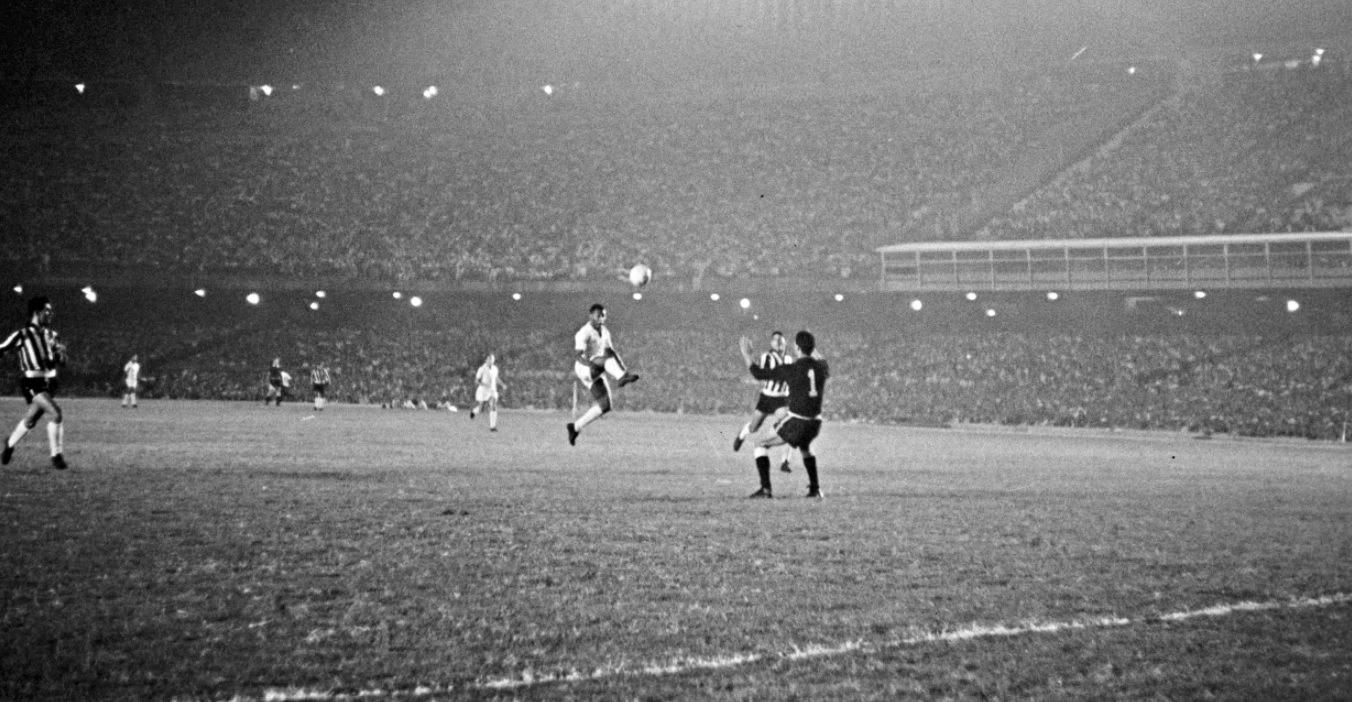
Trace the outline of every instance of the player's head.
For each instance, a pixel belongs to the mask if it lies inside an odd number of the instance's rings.
[[[606,307],[600,303],[594,303],[589,309],[589,316],[591,321],[594,325],[598,325],[606,321],[607,313]]]
[[[27,303],[27,309],[30,314],[38,312],[51,305],[50,299],[44,295],[37,295],[29,299]]]
[[[272,364],[272,367],[280,367],[280,359],[281,358],[277,357],[272,360],[271,366]]]
[[[781,331],[776,330],[770,333],[770,346],[773,351],[781,353],[785,350],[786,342],[784,335]]]
[[[485,359],[485,364],[491,366],[495,363],[495,356],[493,353],[489,353]]]
[[[811,355],[815,348],[815,337],[809,331],[803,330],[797,333],[795,337],[795,344],[798,348],[801,355],[806,356]]]

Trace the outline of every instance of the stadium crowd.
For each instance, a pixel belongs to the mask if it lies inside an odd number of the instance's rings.
[[[874,249],[916,223],[964,206],[1034,142],[1048,122],[1080,114],[1093,105],[1147,103],[1161,92],[1160,80],[1117,81],[1108,89],[1085,78],[1017,75],[1012,81],[957,90],[937,84],[907,85],[904,76],[828,88],[786,85],[737,97],[615,98],[566,91],[499,108],[454,104],[417,120],[323,127],[276,118],[276,109],[162,123],[109,119],[91,126],[77,116],[31,123],[5,137],[12,166],[3,170],[4,227],[19,234],[3,254],[23,261],[55,256],[50,265],[75,262],[176,271],[393,281],[590,280],[615,276],[638,259],[650,263],[659,278],[873,275]]]
[[[1211,89],[1182,91],[1162,102],[1118,137],[976,233],[978,238],[1023,239],[1196,235],[1344,230],[1352,226],[1352,170],[1352,133],[1346,128],[1352,113],[1352,79],[1343,71],[1274,69],[1229,74],[1222,85]]]
[[[1347,193],[1352,85],[1346,71],[1305,69],[1228,74],[1219,84],[1167,92],[1164,79],[1131,80],[1023,74],[961,89],[928,83],[906,87],[896,76],[832,87],[785,86],[731,97],[625,100],[564,92],[501,108],[453,104],[414,120],[318,126],[247,111],[163,122],[30,115],[4,137],[11,162],[0,177],[0,225],[16,235],[2,255],[46,267],[79,264],[201,273],[392,281],[591,280],[615,277],[636,259],[650,262],[658,277],[687,282],[710,276],[872,276],[876,246],[901,240],[972,236],[959,219],[1003,179],[1020,177],[1015,161],[1059,144],[1042,142],[1047,125],[1097,119],[1106,105],[1125,115],[1155,105],[1095,152],[974,233],[979,238],[1061,238],[1339,229],[1352,219]]]

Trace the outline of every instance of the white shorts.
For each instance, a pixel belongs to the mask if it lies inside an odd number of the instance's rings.
[[[497,399],[497,395],[491,388],[484,386],[476,386],[475,399],[476,403],[480,403]]]

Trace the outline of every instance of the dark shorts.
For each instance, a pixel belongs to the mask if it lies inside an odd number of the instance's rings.
[[[767,415],[772,415],[778,410],[787,406],[788,400],[787,396],[770,396],[760,393],[755,409],[759,413]]]
[[[798,417],[788,416],[776,426],[776,432],[788,445],[801,450],[809,449],[811,443],[818,436],[821,426],[821,420],[802,419]]]
[[[590,393],[593,399],[599,401],[610,397],[609,384],[603,374],[594,374],[594,378],[589,388]]]
[[[56,394],[56,379],[23,377],[21,380],[21,391],[27,403],[31,404],[36,396],[43,393],[53,396]]]
[[[323,383],[313,384],[313,391],[317,394],[322,395],[327,391],[328,384]]]

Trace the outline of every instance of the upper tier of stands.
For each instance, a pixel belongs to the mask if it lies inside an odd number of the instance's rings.
[[[877,276],[876,246],[902,241],[965,238],[1034,238],[1332,230],[1352,225],[1352,74],[1328,61],[1320,68],[1241,72],[1180,87],[1165,70],[1007,73],[959,88],[942,79],[916,80],[904,75],[855,76],[845,83],[737,87],[701,95],[620,91],[568,85],[488,103],[457,99],[452,88],[424,104],[350,96],[338,101],[285,95],[205,110],[166,108],[153,116],[129,107],[91,109],[10,100],[3,136],[7,163],[0,175],[0,224],[7,243],[0,257],[31,275],[152,269],[172,273],[433,282],[614,280],[635,261],[648,262],[659,280],[684,285],[711,277],[812,277],[869,281]],[[1072,148],[1089,135],[1091,151]],[[1032,192],[1016,205],[1003,199]]]

